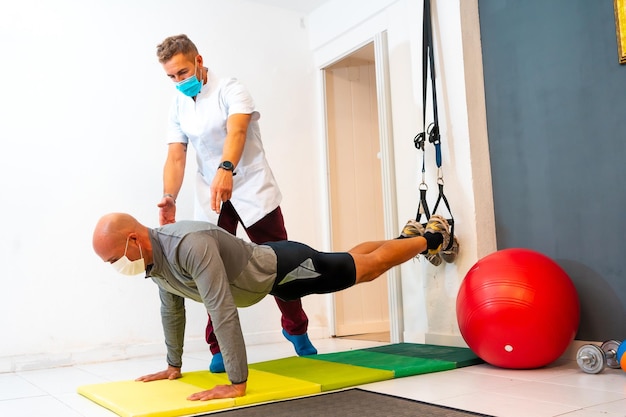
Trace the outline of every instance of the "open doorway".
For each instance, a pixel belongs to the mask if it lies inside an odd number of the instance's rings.
[[[362,241],[385,239],[385,214],[379,118],[375,45],[373,41],[324,68],[329,187],[330,195],[330,215],[331,243],[333,251],[346,251]],[[356,286],[334,294],[335,336],[390,342],[390,316],[387,275],[372,282]]]

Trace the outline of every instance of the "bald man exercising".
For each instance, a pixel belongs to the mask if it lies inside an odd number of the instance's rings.
[[[301,243],[290,241],[271,242],[261,245],[247,242],[210,223],[194,221],[182,221],[157,228],[149,228],[141,224],[133,217],[124,213],[112,213],[102,217],[96,225],[93,236],[93,250],[104,261],[112,264],[117,271],[128,276],[143,273],[159,286],[162,321],[167,349],[167,370],[140,377],[139,381],[181,378],[181,372],[185,321],[184,298],[203,303],[213,320],[216,335],[222,350],[226,371],[231,385],[222,385],[191,395],[188,400],[205,400],[245,396],[248,373],[246,352],[237,309],[255,304],[269,294],[288,301],[312,294],[321,294],[339,291],[360,283],[372,281],[388,270],[422,253],[436,253],[449,244],[449,225],[442,216],[432,215],[425,229],[414,220],[409,220],[398,239],[362,243],[347,252],[319,252]]]

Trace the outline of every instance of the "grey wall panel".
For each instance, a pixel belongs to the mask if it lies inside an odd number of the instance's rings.
[[[523,247],[537,250],[553,258],[568,272],[579,292],[582,316],[577,339],[590,340],[626,339],[626,194],[624,183],[626,176],[626,65],[619,65],[612,0],[479,0],[489,138],[498,248]]]

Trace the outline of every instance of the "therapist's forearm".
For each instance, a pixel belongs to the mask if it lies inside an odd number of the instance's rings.
[[[223,150],[222,155],[222,161],[231,161],[236,168],[242,156],[246,138],[245,134],[237,133],[233,133],[228,135],[225,141]]]
[[[222,153],[222,161],[230,161],[237,167],[243,153],[244,148],[251,115],[247,114],[235,114],[228,117],[227,122],[227,134]]]

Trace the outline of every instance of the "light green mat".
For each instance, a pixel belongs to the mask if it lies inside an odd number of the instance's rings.
[[[321,385],[321,391],[328,391],[374,382],[391,379],[394,379],[394,372],[386,370],[363,367],[354,365],[321,360],[316,359],[319,355],[304,357],[293,357],[259,363],[250,365],[250,369],[258,370],[315,383]]]
[[[376,369],[394,372],[392,377],[397,378],[452,369],[483,363],[470,349],[466,348],[406,343],[400,343],[378,347],[326,354],[307,356],[307,359],[351,365],[365,369]],[[330,376],[325,373],[323,365],[317,364],[292,363],[286,359],[305,359],[295,357],[251,365],[252,368],[303,379],[316,382],[325,387],[324,380],[336,381],[335,375]],[[364,373],[362,378],[377,378],[375,374]],[[315,376],[309,376],[309,368],[313,369]],[[379,376],[384,379],[384,373]],[[350,372],[351,368],[344,371]],[[353,384],[342,387],[357,385]]]

